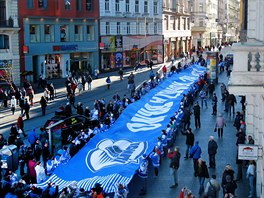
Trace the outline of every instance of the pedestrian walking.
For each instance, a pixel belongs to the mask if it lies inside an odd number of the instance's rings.
[[[175,148],[174,151],[168,150],[168,157],[170,160],[170,174],[172,178],[173,184],[169,187],[172,188],[176,188],[178,185],[178,171],[180,164],[180,159],[181,155],[178,148]]]
[[[29,114],[30,106],[27,100],[28,99],[25,99],[24,106],[24,112],[25,110],[24,114],[25,114],[27,119],[31,118],[30,117]]]
[[[209,175],[207,166],[205,161],[204,161],[200,158],[199,157],[198,162],[196,168],[196,175],[198,176],[199,184],[200,184],[199,191],[199,195],[201,195],[204,191],[204,186],[205,178],[209,178]]]
[[[48,89],[46,87],[43,93],[43,95],[48,102],[50,95],[50,94]]]
[[[223,136],[223,129],[226,125],[225,119],[223,118],[222,113],[219,113],[219,114],[216,120],[215,131],[216,132],[217,130],[218,134],[218,138],[222,138]]]
[[[16,96],[12,96],[12,97],[10,101],[10,105],[12,114],[14,115],[15,110],[17,105],[17,101],[15,97]]]
[[[233,95],[235,94],[229,94],[226,99],[228,104],[228,110],[227,108],[228,111],[230,116],[231,116],[231,112],[232,110],[234,116],[235,112],[235,104],[237,104],[237,101],[235,96]]]
[[[214,173],[211,178],[207,183],[205,188],[204,193],[207,198],[219,198],[220,184],[216,179],[216,175]]]
[[[165,64],[162,68],[163,76],[163,78],[166,78],[167,74],[167,68]]]
[[[218,99],[215,92],[214,94],[213,92],[212,103],[212,115],[217,115],[217,105]]]
[[[93,80],[91,75],[89,74],[87,78],[88,88],[89,91],[92,90],[92,80]]]
[[[25,173],[24,168],[25,168],[26,158],[27,146],[23,143],[20,147],[18,151],[19,166],[20,168],[20,176],[23,177]]]
[[[189,128],[185,131],[187,132],[182,132],[182,134],[186,136],[186,153],[184,158],[187,159],[189,158],[190,150],[192,147],[194,143],[194,133],[193,135],[192,130],[193,129]]]
[[[205,105],[205,107],[208,108],[207,103],[207,95],[205,90],[203,89],[199,92],[199,96],[201,101],[201,107],[203,108],[204,103]]]
[[[19,134],[21,132],[22,132],[25,138],[27,136],[24,130],[24,123],[23,116],[24,115],[20,114],[17,120],[17,125]]]
[[[256,171],[256,166],[255,161],[251,160],[250,159],[249,165],[247,169],[247,177],[249,181],[249,196],[247,197],[253,198],[255,193],[254,186]]]
[[[195,121],[195,125],[196,129],[201,127],[200,116],[200,107],[198,101],[197,101],[194,106],[193,109],[194,117]]]
[[[194,174],[195,178],[197,175],[197,166],[198,160],[201,156],[202,151],[200,146],[199,145],[199,141],[196,141],[194,146],[191,148],[190,153],[190,158],[193,158],[193,162]]]
[[[190,127],[191,114],[192,114],[189,108],[190,107],[186,107],[185,109],[184,107],[182,121],[184,124],[183,128],[184,130],[184,131]]]
[[[46,113],[47,101],[46,99],[43,95],[40,100],[40,103],[42,111],[42,115],[45,116]]]
[[[107,86],[107,90],[111,89],[110,88],[111,82],[110,76],[109,75],[106,79]]]
[[[215,140],[214,141],[214,136],[210,136],[209,138],[208,147],[209,163],[209,168],[215,168],[216,164],[215,163],[215,156],[217,152],[218,146]]]
[[[22,97],[19,99],[19,106],[21,110],[21,114],[25,113],[24,112],[24,105],[25,101],[24,100],[24,96],[20,96]]]
[[[140,191],[139,195],[146,195],[147,189],[147,185],[148,169],[148,160],[146,155],[144,154],[143,154],[139,167],[138,171],[137,169],[137,174],[138,176],[141,180],[142,185],[141,192]]]
[[[81,82],[83,89],[84,92],[85,90],[86,78],[84,74],[81,76]]]
[[[118,72],[121,82],[123,80],[123,76],[124,72],[122,68],[120,68]]]

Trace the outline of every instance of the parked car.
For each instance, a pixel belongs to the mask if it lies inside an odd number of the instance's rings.
[[[61,121],[60,123],[52,128],[51,131],[56,137],[56,138],[61,140],[62,145],[64,145],[70,143],[78,134],[83,128],[84,130],[89,128],[94,129],[94,127],[100,127],[100,124],[98,120],[93,120],[89,119],[85,116],[77,114],[75,115],[70,116],[72,117],[55,116],[50,119],[48,119],[44,125],[44,129],[47,129],[47,127],[52,125]],[[60,142],[54,142],[56,143],[54,144],[58,143]],[[55,139],[55,137],[52,138]]]

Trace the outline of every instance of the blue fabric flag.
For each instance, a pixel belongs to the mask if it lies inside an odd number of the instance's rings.
[[[49,181],[58,184],[61,189],[76,181],[79,188],[83,188],[89,190],[94,187],[95,183],[100,183],[106,192],[115,192],[119,183],[126,185],[129,183],[139,166],[139,162],[143,154],[150,154],[155,146],[157,139],[161,134],[161,130],[166,128],[170,118],[173,114],[179,110],[183,94],[187,94],[189,90],[193,89],[193,85],[206,70],[207,68],[194,65],[176,74],[174,74],[165,80],[138,101],[131,104],[126,108],[115,123],[107,132],[98,134],[89,141],[67,164],[58,166],[51,177],[44,183],[37,185],[40,187],[45,187]]]

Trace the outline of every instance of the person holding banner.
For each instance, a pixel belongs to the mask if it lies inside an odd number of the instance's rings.
[[[140,163],[139,168],[137,171],[137,175],[138,175],[142,182],[142,188],[140,193],[138,194],[141,195],[146,195],[147,181],[148,171],[147,173],[148,169],[148,162],[146,154],[143,154],[142,159]]]

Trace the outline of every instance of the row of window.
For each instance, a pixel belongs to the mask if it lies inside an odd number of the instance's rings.
[[[134,23],[126,22],[126,24],[122,23],[124,24],[122,26],[123,30],[121,30],[121,24],[120,22],[116,22],[116,24],[108,22],[106,22],[105,25],[105,33],[106,35],[110,35],[114,33],[110,31],[113,29],[111,28],[116,29],[115,35],[116,34],[132,34],[132,31],[131,31],[134,27],[135,31],[135,33],[133,30],[133,34],[140,34],[140,29],[143,30],[141,29],[145,30],[141,33],[144,34],[149,34],[150,32],[150,28],[153,28],[154,34],[158,34],[158,23],[148,23],[150,22],[140,23],[138,22]],[[111,27],[114,26],[116,27]]]
[[[37,7],[41,9],[47,9],[48,7],[48,0],[37,0],[37,4],[35,7],[34,2],[36,1],[32,0],[27,0],[27,8],[29,9],[33,9]],[[71,10],[73,2],[76,2],[76,8],[79,12],[80,11],[84,8],[82,8],[83,3],[82,5],[83,0],[63,0],[64,2],[64,9],[67,10]],[[88,11],[92,11],[93,9],[93,0],[85,0],[85,10]],[[58,9],[59,7],[59,2],[62,0],[56,0],[56,5]]]
[[[78,41],[85,41],[83,40],[91,41],[95,39],[95,33],[94,26],[92,25],[86,25],[88,26],[80,25],[74,25],[74,30],[70,32],[70,26],[68,25],[61,25],[59,26],[60,34],[60,38],[59,42]],[[47,24],[43,25],[33,24],[29,26],[30,40],[31,43],[40,42],[54,42],[55,40],[55,25],[51,25]],[[41,39],[41,35],[43,35],[42,37]]]
[[[165,30],[190,30],[190,18],[177,18],[173,16],[170,16],[170,20],[169,21],[169,16],[167,15],[166,14],[164,20],[165,20],[164,24],[165,26]]]
[[[132,10],[131,1],[133,0],[125,0],[125,12],[131,12],[140,13],[140,7],[139,0],[135,0],[134,10]],[[144,5],[143,10],[144,13],[148,13],[149,11],[149,3],[148,1],[144,1]],[[115,0],[115,10],[116,12],[120,12],[120,1],[123,1],[121,0]],[[153,10],[154,14],[158,14],[158,3],[159,2],[155,1],[153,3]],[[110,0],[105,0],[105,11],[110,11]]]

